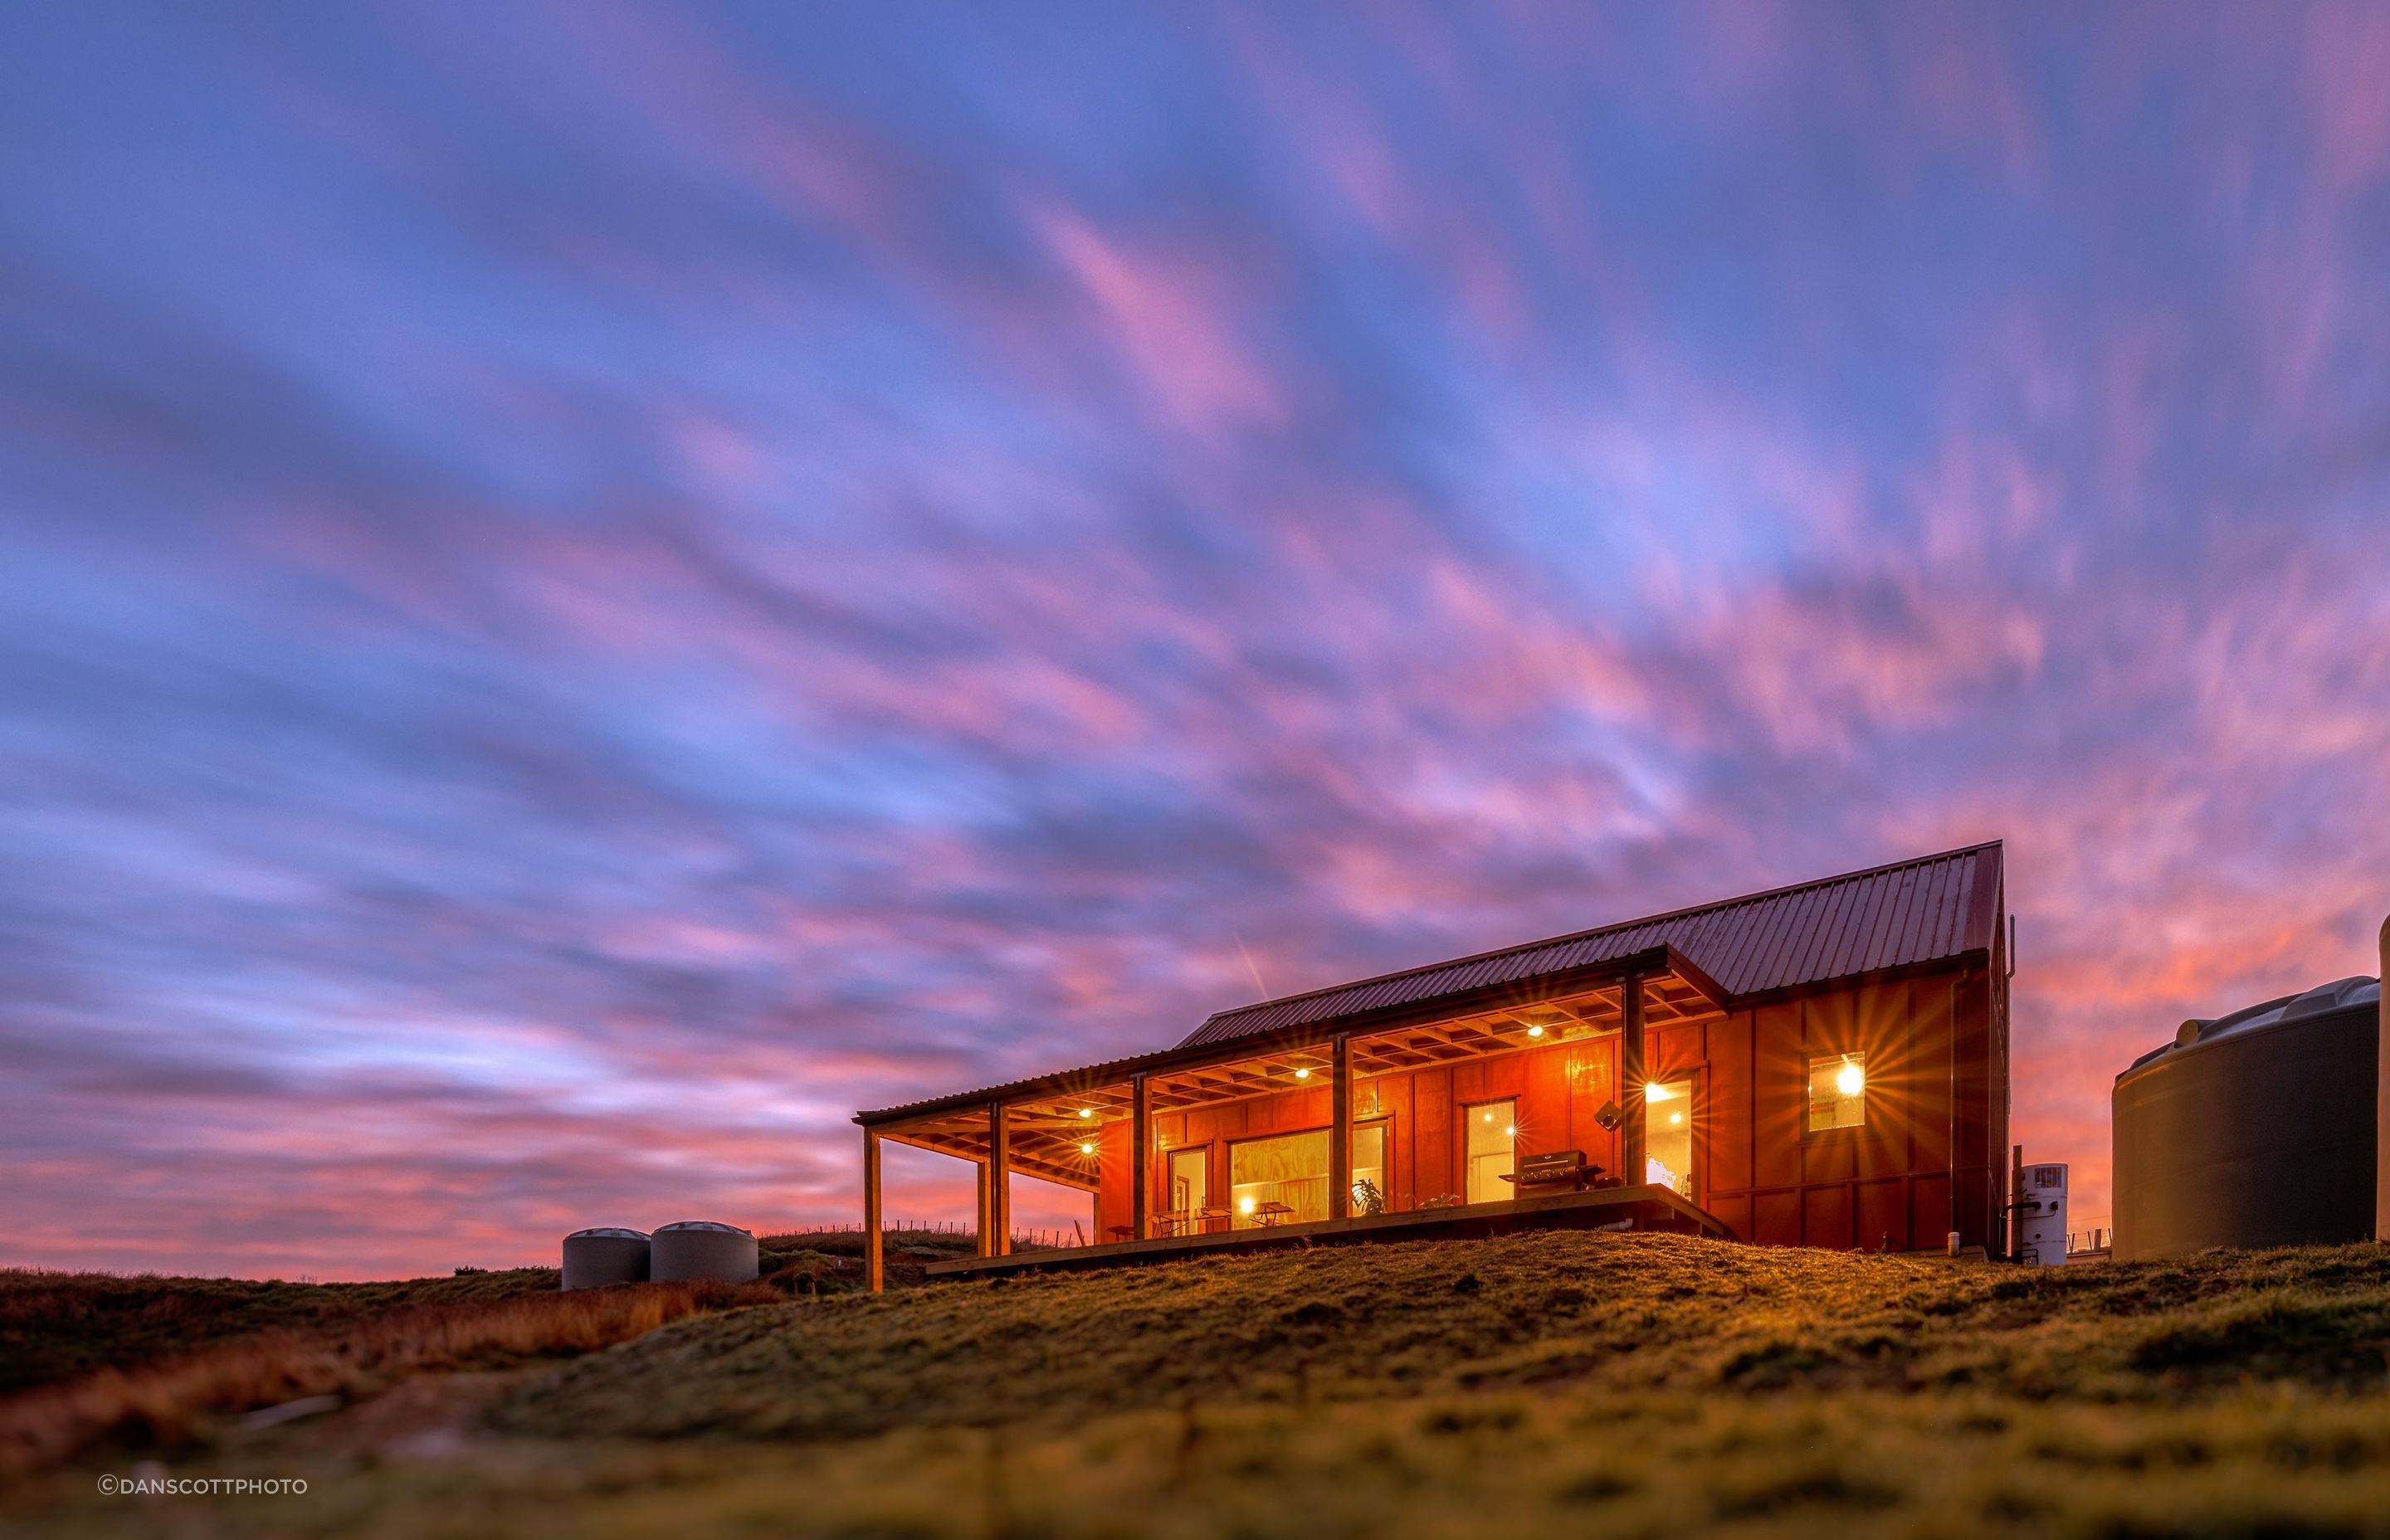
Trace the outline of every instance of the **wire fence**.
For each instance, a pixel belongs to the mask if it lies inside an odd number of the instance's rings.
[[[1015,1227],[1011,1233],[1013,1248],[1066,1249],[1089,1244],[1085,1233],[1075,1223],[1070,1231]],[[935,1235],[960,1238],[976,1238],[976,1227],[951,1221],[922,1222],[893,1220],[883,1223],[882,1236],[892,1238],[908,1235]],[[811,1226],[785,1233],[796,1237],[841,1235],[861,1235],[865,1227],[858,1223]]]
[[[2111,1250],[2113,1244],[2113,1229],[2103,1226],[2085,1230],[2069,1232],[2067,1238],[2067,1251],[2070,1255]]]

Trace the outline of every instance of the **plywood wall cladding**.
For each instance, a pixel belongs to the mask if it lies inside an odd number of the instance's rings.
[[[2005,1044],[1995,1039],[1988,970],[1976,969],[1815,993],[1652,1030],[1649,1050],[1650,1080],[1690,1083],[1697,1136],[1695,1201],[1743,1238],[1765,1244],[1938,1251],[1955,1227],[1965,1245],[1998,1248],[2007,1129],[2005,1098],[1988,1093],[2006,1084]],[[1573,1149],[1616,1173],[1620,1136],[1599,1123],[1600,1110],[1621,1098],[1618,1036],[1604,1035],[1357,1081],[1354,1120],[1383,1119],[1391,1135],[1389,1208],[1406,1211],[1458,1192],[1462,1185],[1462,1110],[1472,1103],[1516,1099],[1519,1157]],[[1239,1139],[1327,1127],[1326,1092],[1304,1090],[1160,1117],[1149,1176],[1163,1191],[1170,1151],[1204,1148],[1212,1192],[1229,1190],[1228,1145]],[[1854,1051],[1865,1057],[1868,1112],[1864,1125],[1818,1136],[1803,1129],[1810,1060]],[[1126,1178],[1103,1187],[1102,1224],[1127,1225]],[[1950,1149],[1956,1135],[1960,1203],[1953,1215]]]
[[[1933,1250],[1956,1227],[1966,1245],[2000,1245],[2006,1118],[2007,1065],[2004,1034],[1994,1033],[1990,978],[1980,969],[1817,993],[1727,1015],[1703,1028],[1701,1064],[1662,1064],[1654,1078],[1697,1066],[1707,1079],[1710,1161],[1705,1207],[1748,1239],[1768,1244],[1901,1250]],[[1868,1102],[1864,1125],[1816,1135],[1803,1128],[1809,1061],[1848,1052],[1864,1055]],[[1954,1136],[1960,1192],[1954,1217],[1950,1182]]]

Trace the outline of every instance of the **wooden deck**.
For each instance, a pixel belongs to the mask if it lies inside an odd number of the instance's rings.
[[[1664,1187],[1644,1186],[1519,1199],[1465,1206],[1034,1251],[990,1258],[965,1258],[932,1263],[924,1270],[932,1278],[978,1277],[1162,1262],[1229,1252],[1338,1243],[1490,1237],[1529,1229],[1618,1227],[1734,1238],[1724,1224]]]

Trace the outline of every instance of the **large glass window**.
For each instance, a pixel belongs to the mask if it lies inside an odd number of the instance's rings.
[[[1866,1079],[1863,1054],[1845,1053],[1809,1059],[1806,1131],[1814,1133],[1864,1124]]]
[[[1646,1183],[1667,1187],[1690,1200],[1695,1196],[1693,1171],[1692,1081],[1649,1084],[1646,1090]]]
[[[1513,1174],[1516,1133],[1516,1100],[1507,1100],[1472,1104],[1463,1109],[1466,1130],[1465,1202],[1471,1203],[1499,1201],[1514,1196],[1511,1183],[1501,1178]]]
[[[1322,1220],[1328,1216],[1329,1130],[1320,1130],[1238,1141],[1230,1144],[1231,1224],[1234,1228]]]

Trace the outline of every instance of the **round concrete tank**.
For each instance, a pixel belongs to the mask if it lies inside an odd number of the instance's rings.
[[[687,1221],[663,1226],[653,1233],[651,1277],[656,1280],[709,1279],[740,1283],[754,1279],[759,1274],[759,1247],[752,1232],[717,1222]]]
[[[2143,1056],[2116,1079],[2113,1097],[2114,1208],[2114,1255],[2120,1260],[2173,1256],[2209,1247],[2261,1247],[2360,1240],[2373,1234],[2376,1179],[2376,1087],[2383,1023],[2377,980],[2356,976],[2209,1020],[2185,1020],[2172,1043]]]
[[[649,1275],[650,1238],[643,1232],[622,1227],[594,1227],[572,1233],[562,1242],[562,1287],[565,1290],[647,1280]]]

